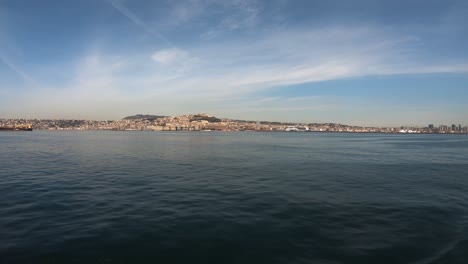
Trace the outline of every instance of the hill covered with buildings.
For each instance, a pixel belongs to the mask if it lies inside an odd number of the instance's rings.
[[[456,125],[446,126],[446,125],[422,127],[375,127],[357,126],[334,123],[301,123],[239,120],[226,118],[220,118],[203,113],[177,116],[145,115],[140,114],[126,117],[120,120],[110,120],[106,121],[86,120],[46,119],[0,119],[0,127],[9,127],[7,128],[30,126],[35,130],[113,130],[122,131],[129,130],[152,131],[267,131],[271,132],[280,131],[325,132],[360,133],[432,133],[455,134],[468,134],[468,129],[466,126]]]

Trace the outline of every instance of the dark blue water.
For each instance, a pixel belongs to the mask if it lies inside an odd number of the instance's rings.
[[[454,135],[401,135],[290,133],[238,133],[194,132],[190,133],[138,132],[61,132],[35,131],[30,133],[0,132],[0,263],[415,263],[468,263],[468,136]]]

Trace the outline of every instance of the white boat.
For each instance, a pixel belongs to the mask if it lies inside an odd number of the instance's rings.
[[[299,131],[299,129],[297,127],[293,126],[289,126],[283,131],[292,132]]]

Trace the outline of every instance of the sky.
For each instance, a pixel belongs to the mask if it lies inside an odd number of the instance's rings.
[[[468,124],[468,1],[410,1],[393,1],[233,0],[183,0],[179,1],[107,0],[0,0],[0,118],[49,118],[113,120],[136,114],[178,115],[196,113],[206,113],[221,117],[258,120],[306,122],[333,122],[356,125],[389,126],[440,124]]]

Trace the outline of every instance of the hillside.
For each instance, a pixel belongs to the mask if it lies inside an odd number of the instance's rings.
[[[157,115],[148,115],[139,114],[135,115],[129,116],[122,118],[125,120],[134,120],[141,119],[154,120],[154,119],[166,117],[167,116]]]

